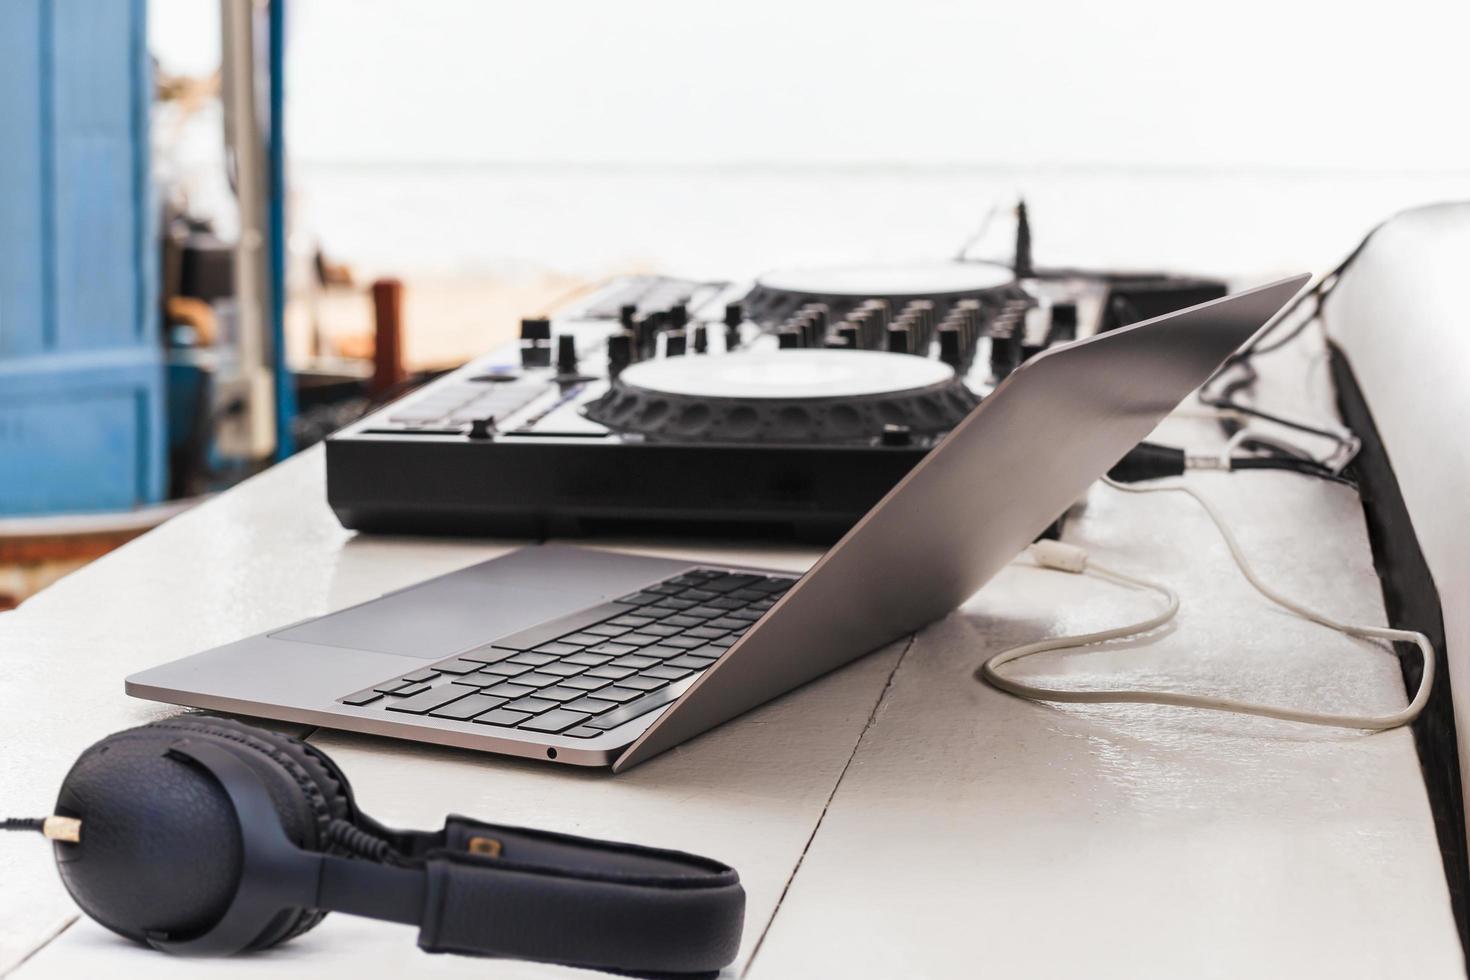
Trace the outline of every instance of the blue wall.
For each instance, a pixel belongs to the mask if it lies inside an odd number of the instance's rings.
[[[165,483],[162,357],[157,335],[155,222],[148,170],[148,122],[151,88],[146,48],[146,0],[7,0],[0,4],[0,514],[116,509],[162,499]]]

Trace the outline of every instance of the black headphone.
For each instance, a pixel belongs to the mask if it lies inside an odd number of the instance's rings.
[[[347,779],[326,754],[296,739],[224,719],[186,716],[112,734],[84,752],[65,778],[53,817],[44,822],[64,885],[86,914],[118,934],[169,953],[223,955],[267,948],[307,932],[331,910],[420,926],[418,945],[427,951],[478,954],[638,972],[707,972],[729,965],[739,949],[745,897],[733,868],[689,854],[487,824],[451,815],[440,832],[391,831],[357,809]],[[43,821],[9,821],[39,829]]]

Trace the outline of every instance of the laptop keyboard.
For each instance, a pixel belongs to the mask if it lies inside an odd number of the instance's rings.
[[[555,619],[339,699],[341,704],[478,725],[589,739],[674,701],[795,583],[796,579],[699,567],[632,594]]]

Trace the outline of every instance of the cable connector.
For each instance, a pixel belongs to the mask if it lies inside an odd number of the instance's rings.
[[[1108,476],[1119,482],[1130,483],[1182,475],[1186,467],[1186,452],[1182,449],[1149,442],[1141,442],[1108,471]]]
[[[1043,567],[1080,575],[1086,569],[1088,554],[1086,550],[1076,546],[1049,539],[1044,539],[1032,543],[1027,550],[1034,560]]]

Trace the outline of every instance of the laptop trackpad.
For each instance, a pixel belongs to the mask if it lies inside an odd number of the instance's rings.
[[[589,604],[588,598],[571,592],[496,583],[491,587],[472,576],[450,576],[270,634],[275,639],[433,659],[440,659],[461,650],[574,611]]]

